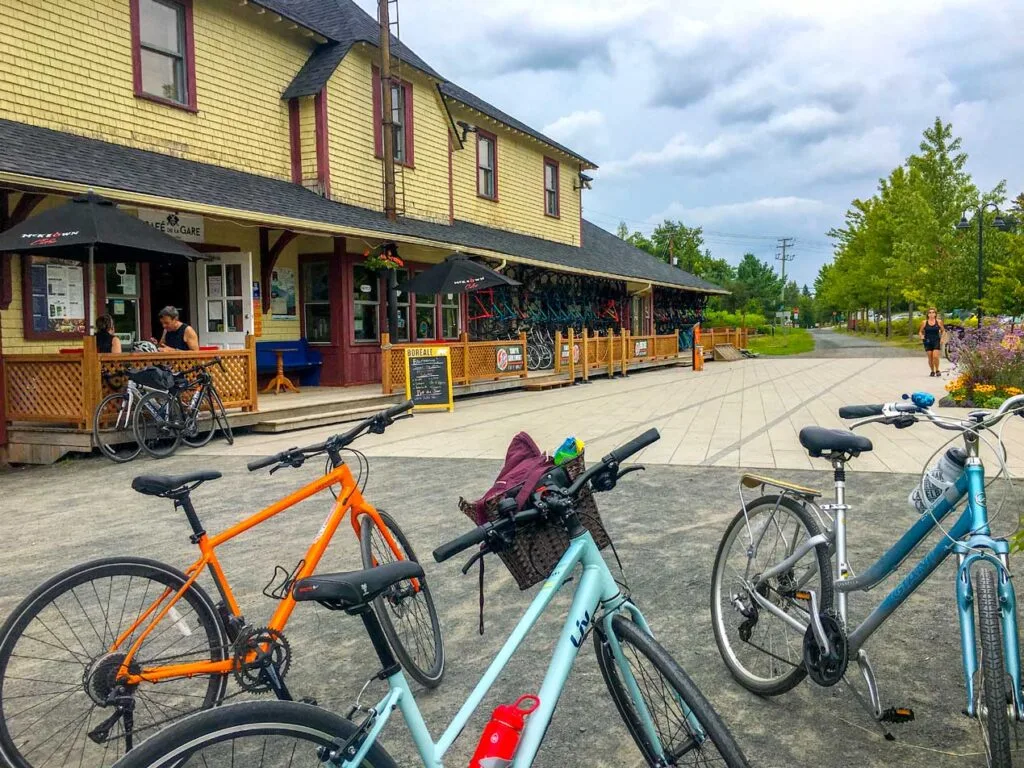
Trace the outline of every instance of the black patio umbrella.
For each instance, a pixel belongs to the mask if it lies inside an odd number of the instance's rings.
[[[464,293],[502,286],[515,286],[521,284],[481,263],[472,260],[466,254],[456,253],[447,257],[445,261],[433,266],[397,287],[397,291],[414,294]]]
[[[94,263],[132,262],[174,259],[198,260],[205,257],[183,242],[175,239],[117,208],[113,202],[89,192],[61,206],[31,217],[13,228],[0,232],[0,253],[38,254],[88,263],[90,278],[94,275]],[[95,279],[90,279],[90,316],[94,320],[96,316]]]

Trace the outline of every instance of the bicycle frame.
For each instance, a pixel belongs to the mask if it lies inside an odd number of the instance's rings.
[[[978,668],[972,575],[972,568],[981,561],[993,565],[998,575],[998,591],[1002,620],[1004,661],[1012,682],[1015,710],[1018,719],[1024,719],[1024,698],[1022,694],[1015,593],[1008,569],[1009,542],[991,537],[986,504],[984,468],[977,455],[969,457],[961,476],[882,556],[858,577],[845,576],[838,567],[834,583],[840,614],[845,624],[847,617],[845,598],[850,592],[868,592],[895,572],[906,559],[943,520],[967,497],[967,503],[960,517],[941,539],[848,636],[849,656],[855,657],[868,639],[931,575],[953,553],[959,560],[956,584],[956,594],[967,697],[966,711],[971,717],[976,714],[974,680]],[[762,581],[783,571],[784,562],[794,563],[816,546],[828,546],[829,540],[836,540],[838,566],[845,566],[845,504],[840,503],[831,537],[821,536],[806,540],[786,560],[762,574]],[[789,623],[799,632],[806,632],[806,625],[791,617],[773,610],[753,589],[750,593],[759,604]]]
[[[650,716],[611,628],[612,616],[625,610],[645,632],[651,632],[638,608],[621,592],[588,530],[571,540],[568,548],[507,640],[451,722],[436,742],[432,738],[402,671],[387,677],[389,692],[373,709],[373,722],[358,752],[350,759],[341,764],[341,768],[355,768],[360,765],[397,707],[406,723],[424,766],[428,768],[443,768],[442,758],[462,732],[472,715],[537,621],[567,582],[567,578],[578,564],[584,568],[538,696],[541,704],[529,717],[518,746],[511,768],[525,768],[531,765],[539,749],[574,661],[595,619],[598,608],[603,608],[602,627],[609,640],[616,663],[629,685],[629,692],[637,706],[648,740],[660,750],[661,745]],[[704,734],[694,717],[687,718],[695,733]]]
[[[342,486],[337,499],[313,540],[293,578],[297,580],[312,575],[331,540],[345,516],[351,511],[351,524],[357,538],[360,534],[360,517],[369,514],[398,560],[403,557],[394,539],[375,508],[364,499],[347,464],[341,463],[329,473],[228,529],[211,537],[204,532],[197,533],[192,539],[202,554],[186,571],[187,582],[176,592],[168,588],[111,644],[110,653],[118,650],[139,627],[149,622],[130,646],[119,670],[119,678],[123,677],[126,685],[137,685],[144,682],[155,683],[176,678],[215,674],[229,674],[233,668],[233,660],[192,662],[145,668],[133,674],[129,669],[132,660],[146,638],[197,580],[204,570],[208,569],[231,616],[241,618],[242,614],[216,554],[216,548],[285,510],[336,484]],[[283,631],[296,603],[290,592],[280,602],[268,624],[271,629]],[[418,582],[413,580],[414,589],[419,590]]]

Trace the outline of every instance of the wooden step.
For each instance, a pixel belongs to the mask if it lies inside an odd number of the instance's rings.
[[[555,375],[551,376],[534,378],[527,379],[523,387],[526,391],[542,391],[555,388],[570,386],[573,382],[566,376]]]
[[[382,410],[387,406],[377,405],[325,411],[295,416],[276,416],[272,414],[264,414],[264,418],[252,425],[252,431],[263,433],[276,433],[292,431],[348,422],[359,421]]]
[[[736,361],[744,359],[742,354],[733,344],[717,344],[714,348],[713,352],[715,361]]]

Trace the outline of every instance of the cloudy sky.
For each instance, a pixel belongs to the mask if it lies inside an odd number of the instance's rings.
[[[712,252],[735,263],[745,250],[771,259],[778,235],[795,237],[797,259],[787,269],[802,283],[810,283],[831,252],[825,231],[839,223],[852,197],[869,197],[879,178],[917,148],[922,130],[940,114],[965,140],[974,179],[986,188],[1005,178],[1012,196],[1024,190],[1024,154],[1021,140],[1024,7],[1022,0],[615,0],[496,0],[468,5],[462,0],[400,0],[401,38],[446,77],[597,162],[595,188],[584,196],[585,217],[613,232],[619,220],[645,232],[666,216],[704,227]],[[374,0],[358,0],[373,14]]]

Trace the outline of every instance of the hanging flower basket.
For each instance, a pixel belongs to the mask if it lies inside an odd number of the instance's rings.
[[[364,266],[373,270],[393,270],[404,267],[404,261],[398,256],[395,244],[387,244],[378,248],[364,251]]]

